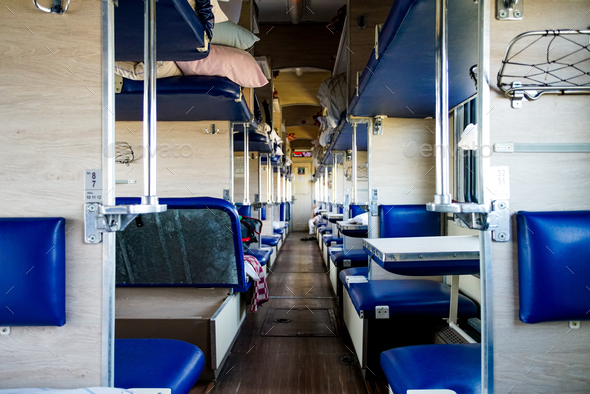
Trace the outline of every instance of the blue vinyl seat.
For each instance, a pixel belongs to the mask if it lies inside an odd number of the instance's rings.
[[[462,344],[460,345],[425,345],[402,347],[389,350],[382,353],[380,357],[380,363],[394,394],[403,394],[412,389],[445,389],[452,390],[459,394],[479,394],[481,389],[481,344]]]
[[[343,267],[346,265],[352,267],[359,265],[367,266],[368,262],[368,254],[364,250],[360,249],[353,249],[348,251],[340,250],[334,250],[330,251],[330,257],[331,259],[337,267]],[[346,259],[347,264],[344,264]],[[347,263],[350,259],[350,264]]]
[[[271,257],[271,256],[273,252],[272,248],[266,249],[253,249],[249,248],[251,249],[246,249],[245,254],[250,255],[255,257],[262,266],[265,266]]]
[[[349,276],[363,276],[367,277],[368,275],[368,267],[364,266],[366,267],[355,267],[342,270],[339,274],[339,278],[341,282],[345,287],[346,285],[346,277]]]
[[[282,235],[284,233],[284,229],[273,229],[274,234],[280,234]]]
[[[331,228],[325,227],[323,227],[318,230],[319,234],[323,234],[330,233],[331,235],[332,231]]]
[[[277,247],[281,239],[281,235],[263,235],[265,236],[261,236],[261,243],[264,245]]]
[[[334,242],[339,245],[343,244],[343,238],[337,238],[331,235],[330,235],[323,238],[324,244],[329,246]]]
[[[115,387],[126,388],[170,388],[173,394],[188,394],[200,376],[205,365],[205,357],[202,351],[196,346],[182,341],[167,339],[116,339],[115,344]]]
[[[365,318],[375,318],[375,306],[389,306],[389,316],[401,315],[408,316],[423,316],[448,317],[450,308],[450,287],[441,283],[429,280],[375,280],[364,283],[352,283],[348,290],[351,300],[359,316],[363,313]],[[467,318],[477,316],[478,312],[477,306],[467,297],[459,294],[458,315]]]

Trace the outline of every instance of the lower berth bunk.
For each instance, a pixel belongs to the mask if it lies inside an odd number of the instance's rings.
[[[115,329],[116,339],[173,339],[183,341],[196,346],[202,350],[204,368],[199,380],[209,381],[216,379],[246,315],[246,305],[250,298],[246,294],[252,283],[246,275],[247,269],[243,252],[239,216],[236,208],[225,200],[201,197],[197,198],[163,198],[159,201],[169,207],[165,213],[140,215],[124,231],[117,233],[117,250]],[[139,202],[138,198],[118,198],[116,204],[131,204]]]

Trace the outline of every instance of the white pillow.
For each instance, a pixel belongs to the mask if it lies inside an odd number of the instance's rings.
[[[218,0],[220,1],[219,5],[221,9],[231,22],[232,21],[237,24],[240,18],[242,8],[243,0]]]
[[[144,62],[115,61],[115,73],[129,79],[136,80],[144,80]],[[159,79],[176,76],[183,76],[182,72],[175,62],[171,61],[156,61],[157,69],[156,77]]]

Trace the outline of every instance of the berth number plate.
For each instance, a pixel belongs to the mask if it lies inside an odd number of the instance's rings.
[[[102,169],[96,170],[85,170],[85,203],[102,202]]]
[[[491,200],[508,200],[510,197],[509,166],[491,166],[490,169],[490,173],[488,190],[491,195]]]

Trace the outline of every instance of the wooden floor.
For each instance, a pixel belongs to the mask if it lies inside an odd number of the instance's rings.
[[[252,394],[318,394],[341,393],[345,394],[368,393],[358,364],[348,365],[340,363],[340,358],[351,354],[352,346],[340,315],[337,315],[340,335],[335,337],[277,337],[261,336],[260,332],[267,312],[270,308],[332,308],[338,312],[337,303],[316,242],[300,240],[306,233],[291,233],[280,251],[273,270],[268,277],[268,284],[271,297],[286,297],[274,298],[260,307],[257,313],[248,313],[234,346],[216,382],[197,385],[190,394],[225,394],[229,393]],[[374,393],[387,391],[376,389]]]

